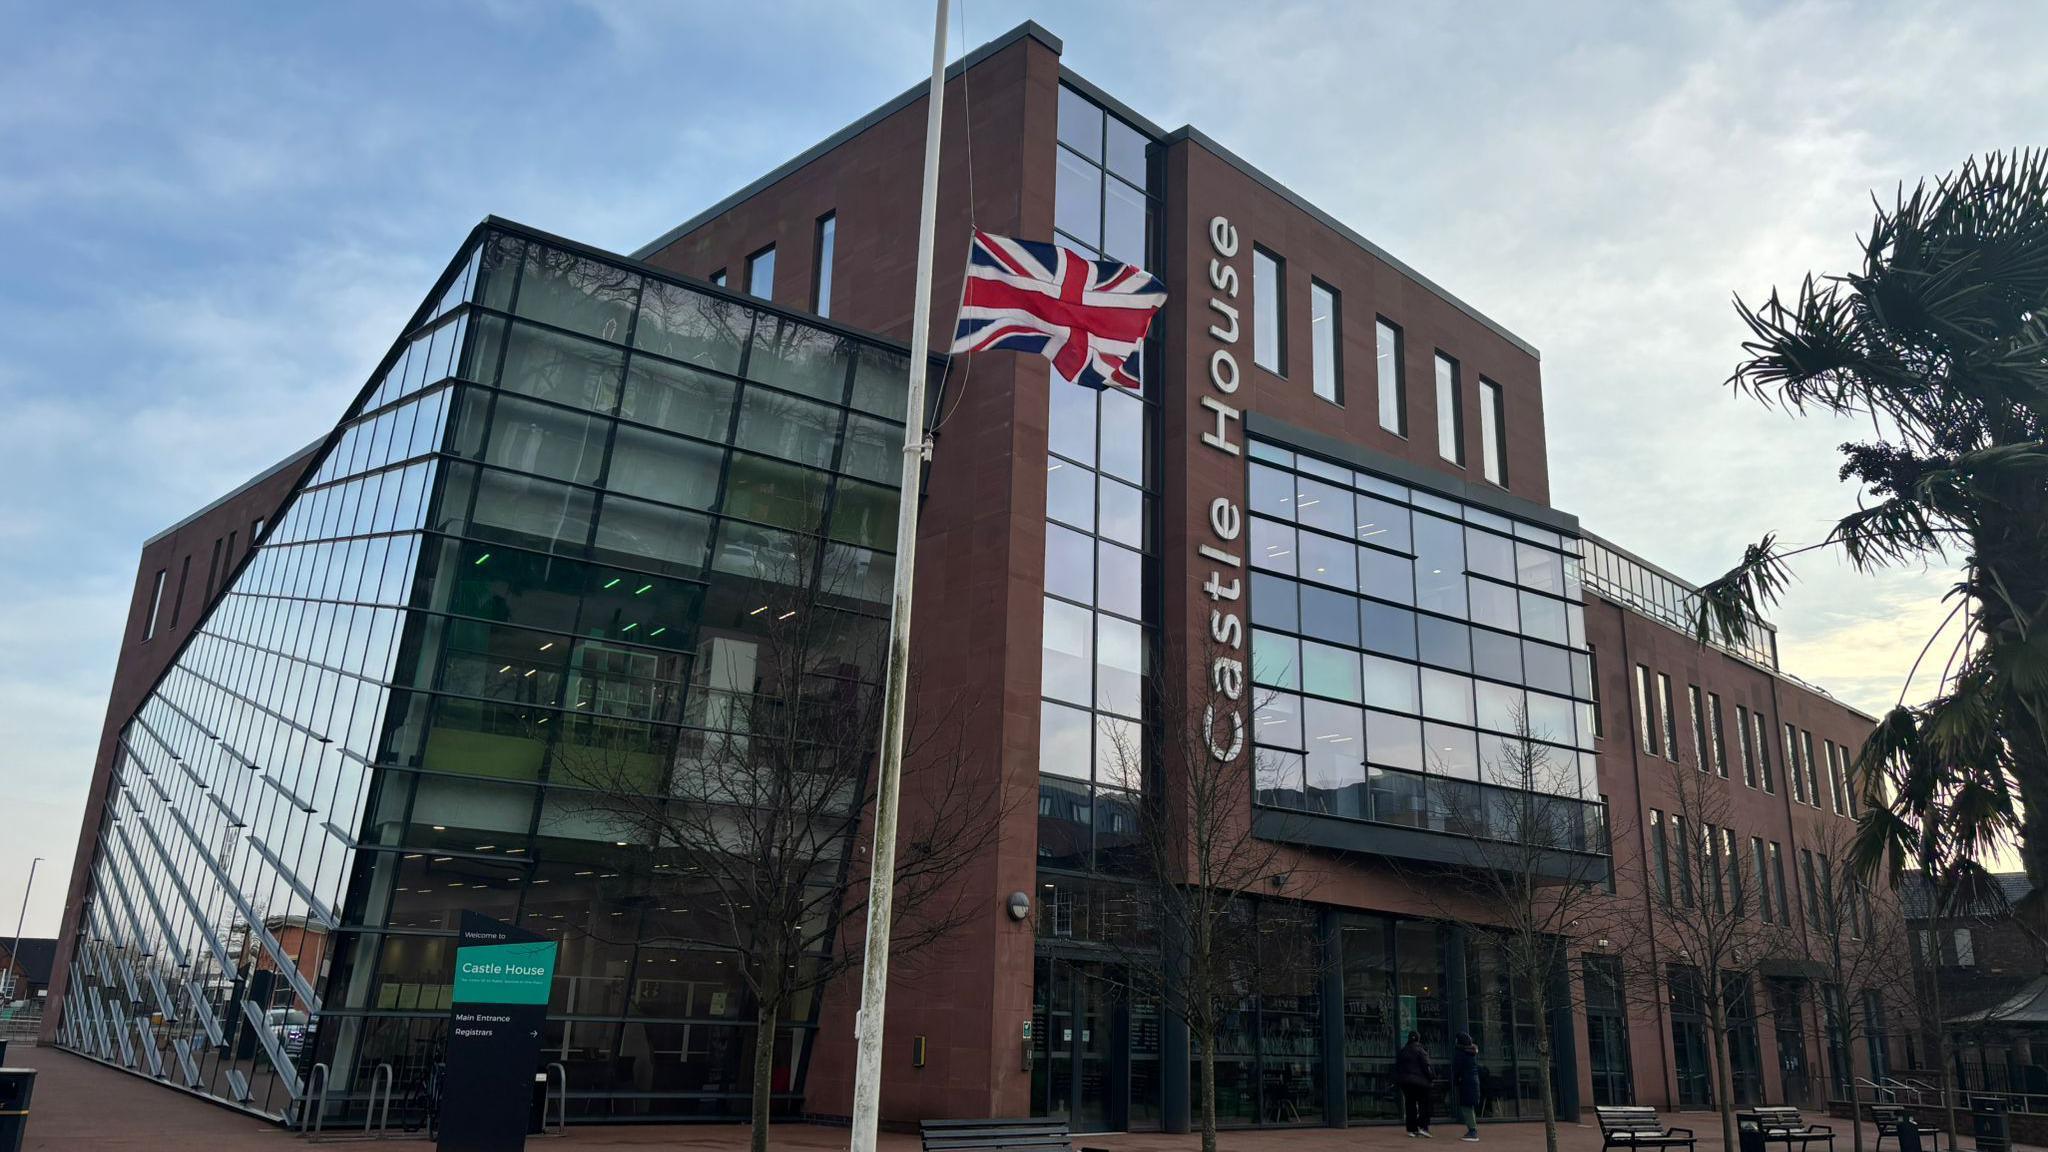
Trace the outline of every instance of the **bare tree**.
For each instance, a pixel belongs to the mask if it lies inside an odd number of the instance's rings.
[[[1582,802],[1578,757],[1545,744],[1522,707],[1512,714],[1513,735],[1491,740],[1482,768],[1485,784],[1431,778],[1429,799],[1438,827],[1458,838],[1457,864],[1425,872],[1413,865],[1396,865],[1441,920],[1473,924],[1491,940],[1513,991],[1540,1023],[1536,1033],[1546,1150],[1557,1152],[1557,1117],[1553,1087],[1550,1015],[1583,991],[1584,984],[1568,979],[1572,951],[1590,940],[1617,953],[1634,952],[1642,930],[1641,906],[1611,889],[1618,863],[1602,853],[1634,839],[1606,827],[1599,807]],[[1555,1003],[1553,980],[1564,974],[1565,1003]],[[1655,987],[1632,968],[1633,983]]]
[[[1851,838],[1839,821],[1821,820],[1806,839],[1804,847],[1811,852],[1816,876],[1810,878],[1812,899],[1806,908],[1809,954],[1825,973],[1821,1013],[1829,1044],[1840,1044],[1840,1052],[1829,1057],[1843,1063],[1839,1074],[1852,1081],[1856,1045],[1882,1039],[1888,1034],[1883,1020],[1907,1010],[1916,1000],[1913,964],[1899,964],[1901,946],[1908,944],[1904,924],[1894,899],[1879,901],[1850,864]],[[1863,1152],[1862,1102],[1852,1088],[1850,1095],[1856,1152]]]
[[[1750,997],[1752,1020],[1754,994],[1771,962],[1799,953],[1797,941],[1783,912],[1768,921],[1761,915],[1765,878],[1730,828],[1736,816],[1727,782],[1714,773],[1672,763],[1666,800],[1671,805],[1665,822],[1651,826],[1650,880],[1653,933],[1665,953],[1675,953],[1670,991],[1674,1012],[1691,1000],[1706,1024],[1715,1107],[1720,1117],[1725,1147],[1736,1147],[1734,1087],[1731,1070],[1731,997]]]
[[[645,871],[622,882],[665,912],[698,912],[649,920],[658,930],[642,939],[723,950],[734,960],[755,1004],[751,1148],[763,1152],[768,1145],[776,1031],[794,1006],[861,962],[860,934],[869,888],[866,852],[857,837],[874,796],[882,697],[873,633],[826,604],[859,573],[840,571],[845,555],[798,550],[790,555],[756,558],[756,569],[769,575],[746,586],[743,628],[702,632],[685,706],[685,729],[673,748],[642,749],[638,729],[588,720],[576,738],[554,745],[552,776],[582,787],[584,812],[646,852]],[[997,829],[1001,814],[998,776],[969,762],[966,727],[976,719],[969,700],[914,684],[907,718],[892,945],[894,958],[916,958],[977,912],[957,877]]]
[[[1202,1152],[1216,1152],[1216,1039],[1232,1014],[1244,1010],[1256,996],[1299,985],[1323,963],[1310,920],[1304,920],[1298,904],[1313,890],[1315,873],[1275,828],[1254,831],[1254,792],[1283,788],[1292,798],[1302,796],[1299,758],[1294,759],[1290,786],[1286,758],[1253,746],[1252,725],[1256,705],[1249,675],[1215,670],[1236,667],[1231,651],[1211,642],[1191,651],[1170,645],[1145,682],[1149,714],[1157,718],[1154,754],[1127,737],[1117,736],[1110,756],[1123,779],[1143,783],[1130,866],[1138,883],[1122,924],[1104,933],[1133,996],[1156,999],[1162,1011],[1183,1021],[1199,1057],[1196,1089]]]

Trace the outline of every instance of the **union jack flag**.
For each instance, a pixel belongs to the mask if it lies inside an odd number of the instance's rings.
[[[1001,349],[1041,353],[1065,379],[1099,390],[1111,384],[1133,390],[1140,389],[1138,354],[1152,317],[1167,299],[1162,280],[1134,265],[1090,258],[1056,246],[975,232],[952,353]]]

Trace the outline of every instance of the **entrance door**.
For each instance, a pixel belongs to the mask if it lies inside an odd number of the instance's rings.
[[[1133,1012],[1117,967],[1103,963],[1042,956],[1035,961],[1032,1115],[1066,1119],[1074,1132],[1124,1131],[1135,1117],[1142,1128],[1158,1126],[1158,1013],[1152,1005],[1135,1013],[1139,1035],[1133,1036]],[[1149,1094],[1134,1110],[1133,1090]]]
[[[1774,979],[1770,985],[1771,1006],[1774,1021],[1783,1103],[1810,1108],[1813,1104],[1811,1076],[1806,1059],[1802,985],[1792,980]]]

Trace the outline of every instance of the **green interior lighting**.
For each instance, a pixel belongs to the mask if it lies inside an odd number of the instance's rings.
[[[634,594],[637,595],[643,594],[652,589],[653,586],[651,582],[635,590]]]
[[[491,558],[492,553],[486,551],[474,561],[474,565],[481,565]]]
[[[614,577],[602,586],[603,589],[608,590],[623,582],[621,577]]]

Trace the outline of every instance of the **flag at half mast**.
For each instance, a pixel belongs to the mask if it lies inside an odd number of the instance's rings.
[[[1167,298],[1162,280],[1136,266],[1109,260],[1091,260],[1077,252],[1050,244],[1000,237],[977,231],[973,240],[952,353],[1000,349],[1041,353],[1065,379],[1097,389],[1112,386],[1139,391],[1139,351],[1152,318]]]

